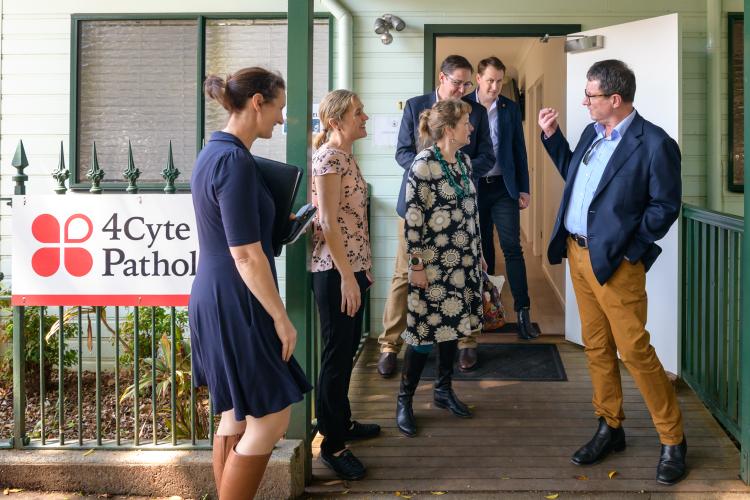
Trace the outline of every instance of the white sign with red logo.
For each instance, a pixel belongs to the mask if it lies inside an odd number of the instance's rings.
[[[198,259],[198,245],[192,201],[190,194],[152,195],[105,194],[101,195],[53,195],[13,196],[12,305],[138,305],[187,306]]]

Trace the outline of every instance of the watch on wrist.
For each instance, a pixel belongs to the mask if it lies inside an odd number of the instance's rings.
[[[423,265],[423,261],[421,257],[411,256],[409,262],[410,267],[419,266]]]

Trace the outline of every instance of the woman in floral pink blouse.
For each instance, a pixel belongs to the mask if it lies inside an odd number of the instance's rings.
[[[354,355],[361,337],[365,291],[372,285],[371,256],[367,216],[367,185],[352,153],[352,144],[367,135],[365,125],[368,118],[357,95],[347,90],[337,90],[328,94],[321,103],[319,108],[322,130],[314,140],[312,200],[318,210],[314,223],[312,262],[313,290],[318,307],[323,345],[319,379],[317,390],[316,413],[320,432],[323,436],[320,455],[322,462],[343,479],[354,480],[364,477],[365,467],[346,446],[347,441],[370,438],[379,434],[381,428],[375,424],[362,424],[352,420],[348,394]]]

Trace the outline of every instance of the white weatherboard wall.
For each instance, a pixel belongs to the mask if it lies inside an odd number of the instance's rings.
[[[683,21],[682,44],[683,66],[683,161],[684,200],[701,204],[705,197],[705,0],[634,0],[627,2],[580,0],[561,1],[557,0],[481,0],[461,3],[445,0],[426,2],[415,0],[342,0],[342,4],[353,13],[353,52],[354,90],[359,93],[370,116],[399,114],[398,102],[423,93],[423,24],[580,24],[584,30],[677,12]],[[2,5],[2,72],[0,142],[0,192],[4,197],[12,192],[10,163],[18,139],[23,137],[31,166],[26,172],[30,175],[29,192],[49,192],[53,181],[48,175],[57,165],[59,142],[63,140],[68,151],[70,17],[71,13],[274,12],[286,10],[286,2],[265,0],[135,0],[127,3],[90,0],[3,0]],[[376,283],[373,290],[371,330],[379,334],[383,307],[391,275],[396,244],[396,217],[394,208],[402,171],[393,158],[393,148],[375,146],[370,137],[358,142],[355,151],[366,178],[372,185],[372,235]],[[387,12],[399,15],[408,25],[403,32],[395,32],[392,45],[383,45],[372,29],[374,19]],[[8,274],[10,230],[7,216],[0,219],[0,268]],[[122,170],[123,166],[102,165],[105,170]],[[7,215],[7,207],[0,205],[0,215]],[[317,2],[315,10],[324,11]]]

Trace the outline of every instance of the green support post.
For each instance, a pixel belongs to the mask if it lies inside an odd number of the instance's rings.
[[[313,0],[288,0],[287,131],[286,161],[303,169],[301,187],[294,205],[295,211],[307,202],[308,173],[311,159],[312,54],[313,44]],[[308,238],[304,244],[297,243],[286,248],[286,275],[296,277],[286,282],[286,305],[290,318],[298,332],[298,339],[295,351],[295,357],[313,384],[313,340],[310,327],[312,314],[311,277],[306,265],[308,252]],[[311,477],[311,428],[313,397],[309,392],[302,401],[293,406],[292,418],[288,433],[289,438],[304,439],[306,459],[306,480]]]
[[[19,450],[29,443],[25,430],[25,408],[26,404],[25,383],[25,333],[24,329],[25,311],[24,306],[14,306],[13,311],[13,393],[14,423],[12,445]],[[14,195],[26,195],[25,184],[29,177],[24,174],[24,169],[29,165],[22,142],[20,140],[12,161],[12,165],[18,172],[11,178],[15,182]]]
[[[22,449],[27,440],[25,429],[25,407],[26,403],[25,386],[25,353],[24,306],[15,306],[13,309],[13,394],[14,416],[14,423],[12,443],[14,448],[18,449]]]
[[[750,315],[750,205],[744,192],[744,231],[743,238],[741,280],[742,280],[741,293],[742,308],[741,313],[740,367],[741,373],[740,397],[741,405],[740,409],[741,447],[741,477],[746,484],[750,484],[750,319],[747,315]],[[748,90],[749,80],[747,71],[750,66],[750,29],[745,22],[744,27],[744,71],[743,78],[745,102],[748,102],[749,94]],[[750,139],[750,113],[745,112],[744,117],[744,138],[746,145]],[[745,12],[750,12],[750,0],[744,0]],[[748,168],[746,163],[744,168]]]

